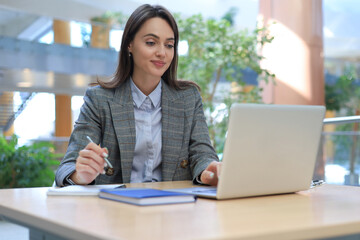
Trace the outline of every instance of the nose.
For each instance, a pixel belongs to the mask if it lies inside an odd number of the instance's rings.
[[[159,57],[165,57],[165,46],[160,45],[157,50],[156,52],[156,56]]]

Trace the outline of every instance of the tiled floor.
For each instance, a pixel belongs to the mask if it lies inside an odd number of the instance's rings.
[[[10,223],[6,221],[0,219],[0,239],[3,240],[28,240],[29,238],[29,233],[28,229],[15,224]]]

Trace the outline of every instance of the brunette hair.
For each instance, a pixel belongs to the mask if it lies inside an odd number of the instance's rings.
[[[115,74],[110,82],[103,82],[98,79],[98,83],[105,88],[116,88],[126,81],[132,74],[134,65],[132,56],[129,52],[128,47],[143,24],[149,19],[157,17],[164,19],[172,29],[174,33],[175,42],[174,43],[174,57],[169,67],[162,76],[162,79],[172,88],[177,90],[184,89],[192,85],[200,89],[198,85],[193,82],[180,80],[177,80],[177,75],[178,55],[177,50],[179,39],[178,27],[174,18],[170,12],[164,7],[157,5],[144,4],[139,7],[132,13],[127,22],[124,29],[119,55],[118,65]]]

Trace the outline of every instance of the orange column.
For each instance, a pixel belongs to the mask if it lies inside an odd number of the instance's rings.
[[[57,94],[55,97],[56,110],[55,131],[55,136],[62,137],[67,137],[71,135],[72,127],[72,119],[71,100],[71,96],[67,95],[63,95]],[[53,22],[54,38],[54,42],[57,43],[71,45],[70,30],[70,23],[59,20],[54,20]]]
[[[271,34],[274,38],[273,42],[264,47],[263,54],[266,59],[262,62],[262,66],[268,69],[276,75],[276,85],[269,84],[264,87],[264,93],[263,98],[266,103],[285,104],[324,105],[324,70],[323,63],[322,4],[322,0],[259,0],[259,18],[263,21],[265,25],[271,24],[269,28]],[[277,22],[274,24],[270,23]]]
[[[263,97],[264,102],[268,103],[281,104],[325,105],[324,87],[323,46],[322,0],[259,0],[259,20],[262,20],[266,27],[270,23],[269,32],[274,38],[273,42],[265,46],[262,53],[265,59],[261,64],[265,68],[269,70],[276,75],[276,84],[262,84],[264,88]],[[320,147],[314,174],[314,179],[324,179],[325,169],[325,160],[322,153],[322,147]]]
[[[2,121],[0,124],[0,125],[4,126],[7,122],[14,112],[13,111],[13,96],[14,96],[13,92],[3,92],[1,93],[0,94],[0,105],[3,105],[3,108],[0,108],[1,110],[0,114],[3,116]],[[3,135],[6,136],[12,136],[14,133],[14,124],[12,124],[12,125],[8,130],[3,132]]]

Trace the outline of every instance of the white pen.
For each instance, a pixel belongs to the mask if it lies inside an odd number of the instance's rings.
[[[105,157],[104,158],[104,159],[110,168],[114,168],[113,167],[109,160]],[[88,135],[87,138],[90,142],[94,143],[90,137]]]

